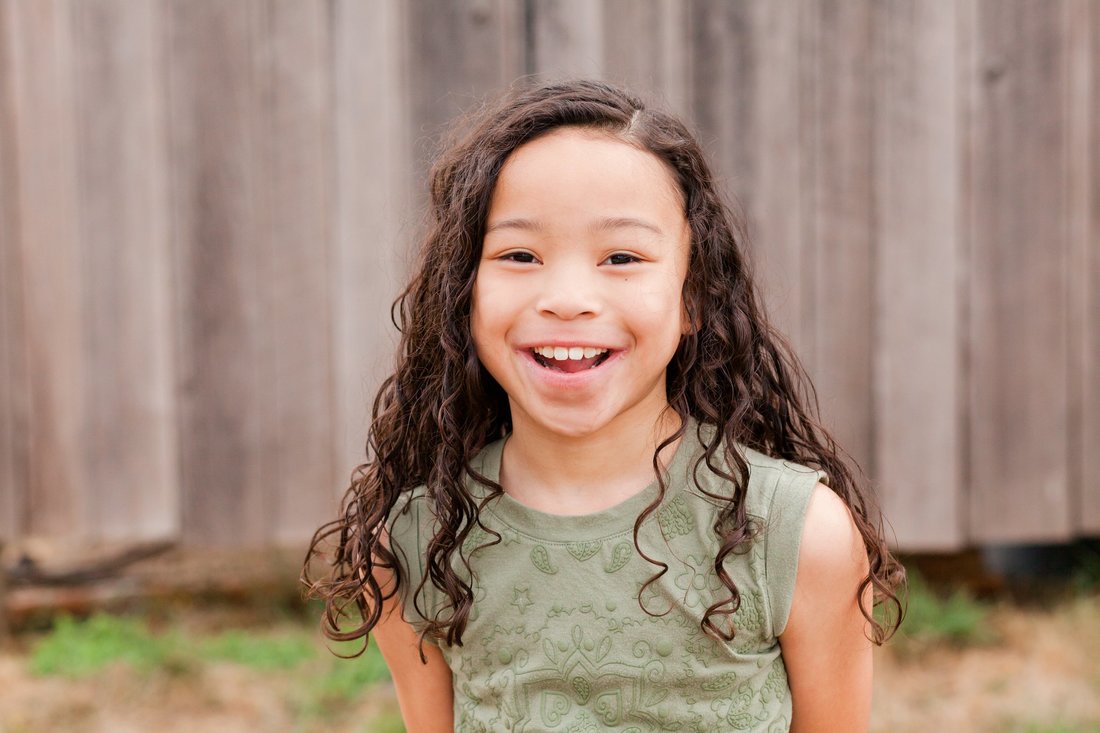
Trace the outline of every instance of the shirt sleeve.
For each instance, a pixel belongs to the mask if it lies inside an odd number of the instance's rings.
[[[780,469],[776,471],[764,526],[765,568],[765,591],[768,601],[768,610],[773,632],[776,638],[784,631],[792,605],[798,566],[799,549],[809,501],[818,482],[828,483],[825,473],[783,460]]]
[[[397,558],[403,572],[399,595],[405,619],[417,632],[421,630],[425,622],[424,616],[417,610],[415,600],[416,592],[425,574],[424,562],[427,544],[432,535],[430,528],[426,523],[432,514],[425,505],[426,499],[419,490],[401,497],[394,506],[389,523],[390,548]],[[419,607],[425,611],[434,601],[432,593],[434,587],[429,581],[419,598]]]

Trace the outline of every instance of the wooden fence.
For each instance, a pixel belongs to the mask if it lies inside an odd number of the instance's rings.
[[[814,376],[829,424],[872,477],[904,550],[950,550],[979,543],[1055,541],[1100,531],[1100,4],[1075,0],[844,1],[510,0],[0,0],[0,537],[83,541],[167,538],[214,545],[298,545],[333,509],[362,451],[369,398],[391,359],[389,305],[406,271],[433,140],[451,117],[527,73],[601,76],[647,91],[694,122],[720,173],[751,215],[754,250],[776,320],[788,331]]]

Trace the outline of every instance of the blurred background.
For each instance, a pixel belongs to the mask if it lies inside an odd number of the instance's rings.
[[[0,730],[381,730],[399,729],[377,657],[332,668],[307,628],[316,615],[297,600],[297,568],[312,531],[331,518],[363,452],[370,401],[391,363],[395,335],[388,311],[412,263],[426,192],[425,175],[441,135],[484,99],[527,77],[595,76],[624,84],[685,118],[704,145],[726,190],[748,216],[753,258],[774,320],[788,334],[816,384],[824,420],[870,478],[901,550],[921,582],[912,634],[882,654],[874,730],[1100,731],[1100,384],[1100,1],[1075,0],[0,0],[0,579],[0,625],[11,651],[1,658]],[[73,650],[105,640],[105,660],[74,676]],[[206,691],[174,712],[142,695],[179,699],[178,684]],[[116,660],[111,645],[163,651],[151,661]]]

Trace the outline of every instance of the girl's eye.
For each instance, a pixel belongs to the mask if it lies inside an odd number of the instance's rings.
[[[507,261],[522,263],[532,263],[536,261],[534,255],[528,252],[518,251],[505,254],[500,259]]]
[[[634,262],[639,262],[638,258],[632,255],[624,253],[616,253],[609,256],[606,261],[613,265],[621,265],[630,264]]]

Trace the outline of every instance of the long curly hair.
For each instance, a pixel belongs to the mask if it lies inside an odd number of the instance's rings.
[[[724,568],[724,559],[750,544],[757,529],[745,511],[749,469],[736,444],[826,472],[830,487],[849,507],[869,557],[869,571],[859,587],[859,602],[875,643],[883,643],[896,629],[904,612],[897,594],[905,573],[886,545],[880,513],[862,477],[848,468],[848,459],[818,420],[816,393],[787,341],[768,323],[743,250],[746,240],[743,221],[723,201],[699,144],[679,120],[604,82],[581,80],[516,88],[476,113],[465,132],[451,141],[430,172],[430,212],[415,274],[390,313],[401,335],[393,373],[384,381],[374,401],[365,462],[355,469],[338,518],[319,528],[311,543],[302,577],[310,595],[324,600],[323,633],[332,640],[365,639],[380,619],[383,604],[407,581],[407,572],[385,541],[385,528],[401,498],[422,485],[437,522],[424,557],[426,573],[410,597],[417,599],[431,582],[450,602],[426,622],[420,638],[460,645],[474,601],[473,576],[464,540],[479,525],[482,508],[503,490],[471,467],[471,457],[512,429],[507,395],[479,362],[471,334],[472,296],[493,188],[504,163],[517,148],[553,130],[568,126],[594,129],[655,155],[668,166],[681,190],[690,234],[690,257],[682,298],[694,329],[683,337],[666,373],[667,401],[676,414],[715,429],[698,432],[706,450],[698,461],[733,484],[713,528],[721,543],[712,565],[728,594],[707,608],[699,622],[708,635],[729,640],[736,634],[728,618],[739,608],[741,593]],[[687,419],[657,448],[652,459],[660,494],[635,520],[634,545],[656,569],[650,583],[668,571],[668,564],[644,554],[638,546],[638,531],[666,494],[657,454],[685,434]],[[466,485],[471,478],[491,490],[478,501]],[[321,579],[310,576],[322,557],[329,567]],[[877,620],[872,609],[883,602],[894,611]],[[381,567],[394,579],[382,586],[374,573]],[[873,587],[871,608],[864,601],[867,586]],[[353,614],[358,623],[347,629],[345,620]]]

